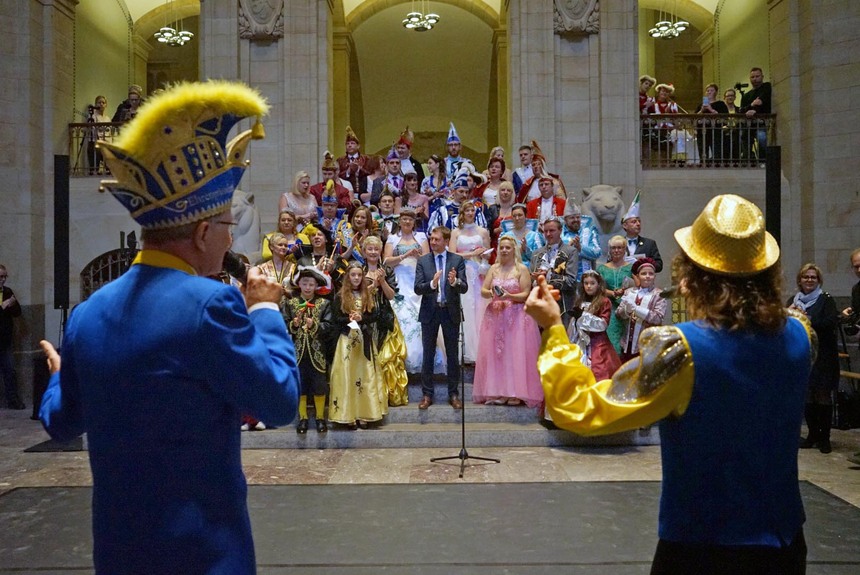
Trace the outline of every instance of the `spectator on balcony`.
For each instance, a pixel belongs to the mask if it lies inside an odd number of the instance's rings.
[[[702,119],[697,121],[697,143],[700,159],[706,165],[713,164],[707,160],[717,161],[722,159],[722,136],[720,124],[715,120]],[[710,83],[706,87],[702,103],[697,108],[695,114],[724,114],[728,113],[725,102],[718,100],[718,84]]]
[[[674,122],[662,119],[651,125],[649,132],[651,146],[657,148],[658,156],[664,160],[678,152],[674,143],[676,127]],[[650,113],[659,115],[680,113],[678,106],[671,98],[675,90],[672,84],[661,83],[656,86],[656,100],[650,108]]]
[[[100,141],[111,142],[112,138],[111,126],[96,125],[90,129],[88,134],[87,151],[87,156],[89,167],[89,172],[91,175],[103,173],[104,169],[101,151],[96,146],[96,142]],[[94,105],[88,109],[87,123],[103,124],[111,122],[111,118],[105,115],[107,104],[106,96],[100,95],[95,98]]]
[[[735,162],[740,158],[740,134],[736,120],[730,118],[723,122],[722,129],[722,155],[724,163]],[[726,113],[732,115],[740,115],[740,108],[735,105],[736,97],[736,91],[730,88],[724,92],[724,101],[726,108]]]
[[[129,85],[127,99],[122,102],[118,107],[111,121],[114,122],[127,122],[136,117],[139,107],[144,103],[143,94],[143,89],[138,85]]]
[[[765,161],[767,144],[767,126],[763,120],[756,120],[757,116],[771,113],[771,102],[772,90],[771,83],[763,81],[763,72],[761,68],[753,67],[750,71],[750,81],[751,89],[742,95],[741,104],[741,111],[751,122],[749,129],[745,138],[745,152],[747,160],[753,158],[753,134],[755,134],[755,141],[757,145],[756,158],[761,162]]]
[[[639,77],[639,110],[641,115],[645,115],[654,112],[651,112],[655,102],[654,98],[647,95],[647,93],[656,83],[656,79],[653,77],[646,74]]]

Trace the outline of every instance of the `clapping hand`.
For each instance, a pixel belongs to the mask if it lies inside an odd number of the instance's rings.
[[[456,285],[457,279],[457,275],[456,270],[452,268],[452,269],[449,270],[447,278],[449,283],[452,287]]]

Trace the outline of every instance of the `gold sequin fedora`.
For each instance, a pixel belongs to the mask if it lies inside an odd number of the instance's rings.
[[[673,234],[683,252],[696,264],[705,269],[721,274],[733,276],[753,275],[769,268],[779,259],[780,250],[775,238],[765,230],[764,218],[759,208],[747,199],[736,195],[726,194],[712,198],[691,226],[679,229]]]

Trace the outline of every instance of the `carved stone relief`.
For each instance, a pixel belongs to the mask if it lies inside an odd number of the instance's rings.
[[[254,41],[271,42],[284,37],[284,0],[239,0],[239,34],[241,38]]]
[[[568,34],[595,34],[599,32],[599,0],[554,0],[554,32],[559,35]]]

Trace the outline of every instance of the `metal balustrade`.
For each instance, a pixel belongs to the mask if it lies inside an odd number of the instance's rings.
[[[750,118],[740,114],[652,114],[640,116],[641,151],[642,169],[666,168],[764,168],[766,145],[776,145],[776,115],[760,115]]]
[[[70,159],[70,176],[76,177],[100,175],[109,175],[109,171],[95,145],[97,141],[103,141],[112,142],[116,138],[123,123],[108,122],[104,123],[90,122],[86,123],[68,123],[68,138],[69,146],[68,151]]]

